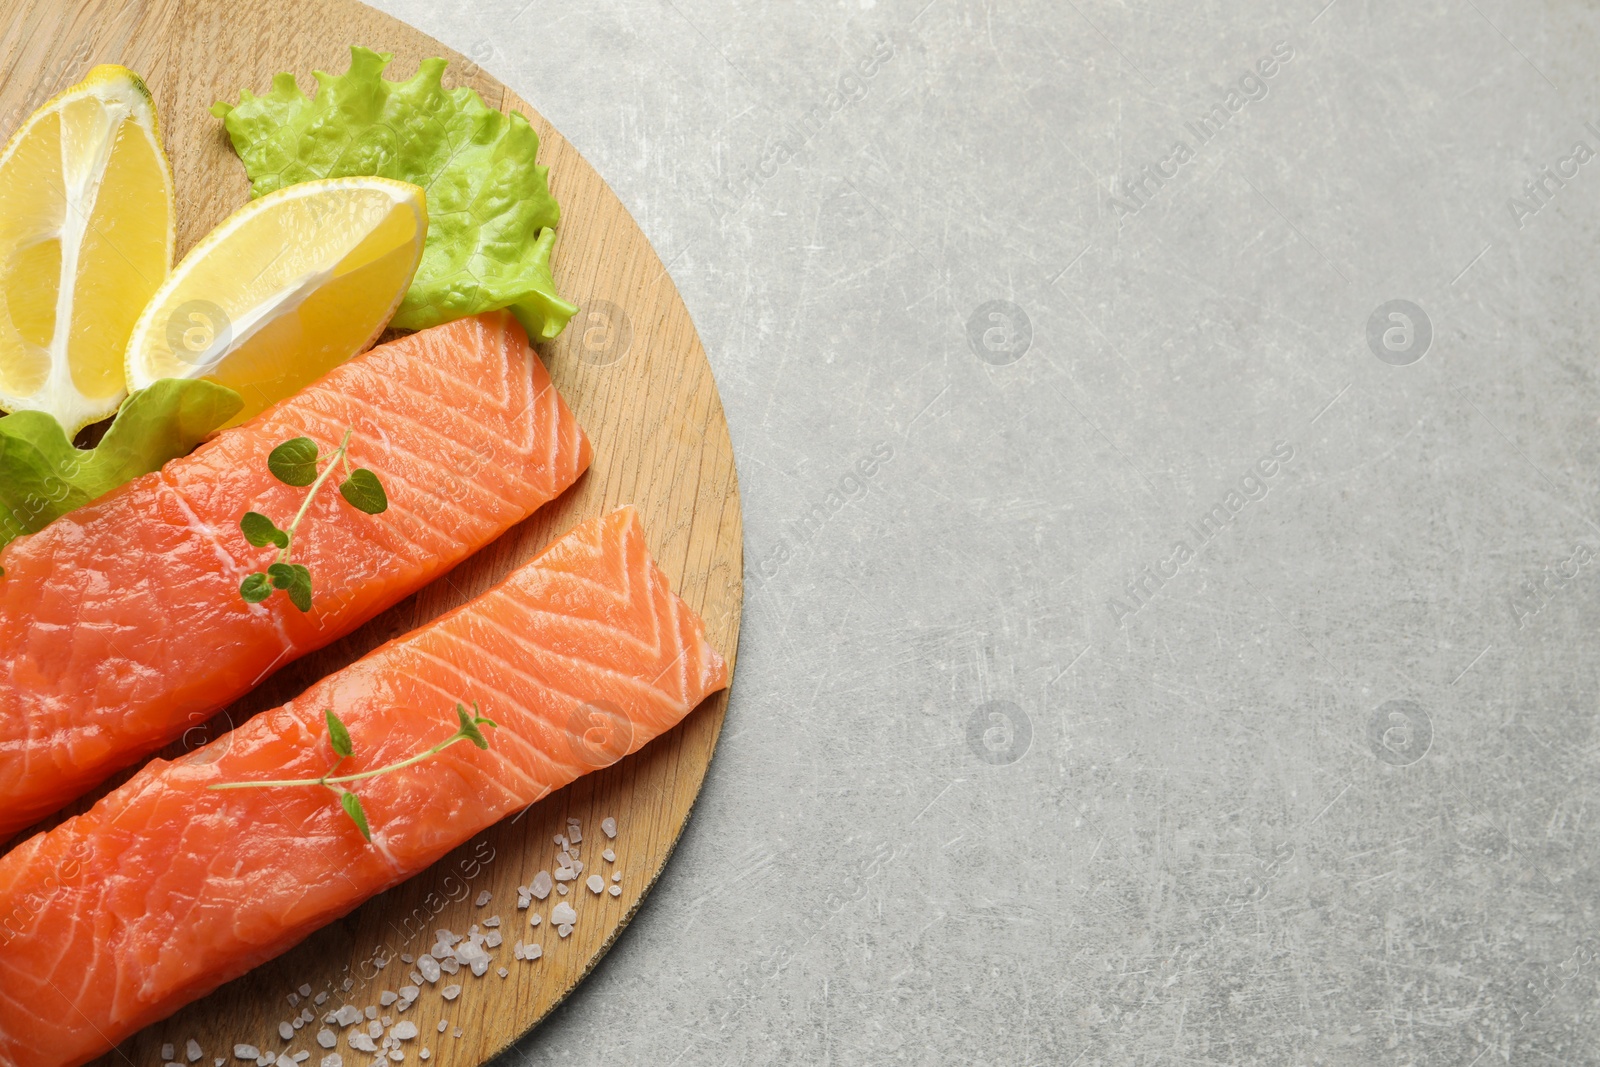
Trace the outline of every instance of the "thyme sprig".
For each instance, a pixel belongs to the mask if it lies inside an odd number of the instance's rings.
[[[460,702],[456,706],[459,724],[454,734],[423,752],[380,768],[342,776],[336,774],[339,767],[355,753],[349,730],[332,709],[324,709],[335,761],[324,774],[316,778],[222,783],[209,786],[210,791],[294,787],[325,787],[338,795],[342,809],[370,843],[372,834],[362,802],[356,793],[343,787],[348,784],[389,774],[428,760],[460,741],[468,741],[485,751],[490,746],[480,727],[497,728],[497,724],[482,715],[480,705],[474,701],[471,714]]]
[[[267,515],[254,511],[246,512],[239,525],[249,543],[256,547],[276,546],[280,552],[264,573],[250,573],[240,585],[241,598],[252,604],[267,600],[275,590],[283,590],[298,610],[308,613],[312,602],[312,580],[309,568],[292,560],[294,541],[318,492],[338,468],[345,472],[338,491],[347,503],[365,514],[381,514],[389,507],[385,490],[375,473],[366,468],[350,468],[348,453],[353,431],[347,429],[339,446],[325,468],[318,471],[319,450],[314,440],[304,436],[288,440],[274,448],[268,458],[268,468],[279,481],[294,487],[310,487],[300,507],[287,529],[280,529]]]

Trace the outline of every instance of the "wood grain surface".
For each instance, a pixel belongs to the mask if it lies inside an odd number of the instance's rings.
[[[337,644],[288,667],[211,723],[208,736],[278,704],[377,646],[480,594],[574,524],[628,502],[640,508],[655,556],[685,600],[705,617],[711,641],[734,661],[742,592],[741,514],[732,452],[717,389],[691,320],[658,256],[615,195],[555,129],[475,64],[402,23],[350,0],[228,2],[224,0],[0,0],[0,132],[7,137],[30,111],[104,61],[122,63],[143,74],[153,92],[176,183],[179,257],[247,198],[247,180],[209,106],[246,88],[264,92],[276,71],[291,71],[309,93],[314,69],[343,73],[352,43],[395,54],[388,78],[408,78],[422,58],[436,54],[452,61],[444,84],[473,86],[491,107],[524,113],[541,136],[541,159],[562,209],[554,270],[561,292],[585,309],[541,356],[596,447],[592,469],[573,489],[450,574]],[[274,1054],[305,1051],[313,1067],[328,1053],[315,1042],[321,1013],[347,1001],[362,1009],[410,980],[399,955],[426,953],[439,927],[459,932],[496,914],[506,941],[485,978],[463,973],[426,990],[408,1014],[423,1034],[406,1045],[409,1064],[427,1046],[437,1067],[481,1064],[529,1030],[583,979],[623,929],[669,858],[704,779],[724,717],[725,692],[639,753],[581,780],[461,848],[431,869],[315,935],[296,949],[128,1041],[98,1063],[160,1065],[162,1046],[198,1041],[206,1067],[244,1043]],[[613,869],[597,858],[607,843],[615,848],[623,895],[594,898],[584,889],[543,902],[542,913],[560,898],[573,903],[580,921],[565,941],[546,923],[534,931],[516,905],[516,887],[555,867],[555,838],[571,816],[581,820],[588,871]],[[278,1026],[300,1013],[288,1000],[302,985],[329,996],[316,1022],[283,1041]],[[519,938],[541,943],[544,957],[532,964],[512,960],[511,945]],[[371,1062],[340,1037],[337,1050],[346,1065]],[[610,815],[621,829],[615,842],[601,842],[600,821]],[[463,984],[460,999],[445,1003],[439,990],[449,981]]]

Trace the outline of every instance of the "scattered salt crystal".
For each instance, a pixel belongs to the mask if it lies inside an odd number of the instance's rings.
[[[418,965],[422,978],[431,984],[437,982],[441,972],[437,961],[430,956],[425,956],[418,959]]]
[[[560,849],[565,849],[568,843],[566,836],[558,833],[554,838],[554,842]]]
[[[297,1015],[290,1023],[291,1031],[295,1031],[301,1029],[305,1025],[305,1021]]]
[[[489,933],[485,939],[485,945],[489,948],[495,948],[500,946],[503,942],[503,938],[501,934],[498,930],[494,930]]]
[[[350,978],[345,978],[341,984],[341,991],[348,992],[353,988],[354,980]]]
[[[573,928],[571,924],[563,924],[557,927],[557,931],[559,936],[564,939],[569,936]]]
[[[352,1049],[369,1053],[378,1051],[376,1044],[371,1037],[361,1031],[353,1031],[348,1037],[348,1043]]]
[[[470,967],[475,977],[483,977],[488,969],[489,961],[486,957],[482,959],[474,960]]]
[[[233,1053],[235,1058],[239,1060],[256,1060],[260,1055],[260,1051],[253,1046],[241,1044],[234,1046]]]
[[[278,1026],[278,1030],[281,1040],[288,1041],[293,1039],[295,1031],[293,1026],[287,1022],[280,1022]]]
[[[414,970],[408,976],[412,984],[421,985],[425,980],[422,974],[418,971]]]
[[[605,889],[605,881],[598,874],[590,876],[585,883],[592,893],[598,895]]]
[[[191,1038],[187,1043],[186,1048],[186,1058],[191,1063],[196,1062],[202,1058],[203,1054],[203,1050],[196,1040]]]
[[[452,975],[458,973],[460,968],[460,960],[453,954],[439,962],[440,969],[443,973]]]
[[[576,923],[576,912],[570,904],[561,901],[551,910],[550,917],[551,921],[559,925]]]
[[[453,984],[442,988],[441,993],[442,997],[448,1001],[453,1001],[460,995],[462,988],[459,984]]]
[[[617,826],[615,818],[607,817],[601,822],[601,828],[608,839],[614,839],[617,835]]]
[[[381,1006],[386,1007],[390,1006],[396,1002],[399,998],[397,994],[392,991],[385,990],[381,992],[379,1000]]]
[[[531,894],[541,900],[548,896],[551,889],[552,881],[549,872],[541,870],[535,877],[531,886]]]
[[[530,916],[529,926],[537,927],[541,922],[541,916],[536,912]]]
[[[542,955],[542,947],[538,944],[532,944],[525,947],[522,958],[526,961],[530,962],[539,959]]]
[[[298,991],[301,997],[307,997],[311,996],[311,986],[308,984],[303,984],[299,987]]]
[[[338,1053],[333,1053],[323,1057],[320,1063],[319,1067],[343,1067],[342,1057]]]
[[[225,1058],[221,1057],[217,1057],[214,1061],[214,1067],[222,1067],[225,1062]]]
[[[337,1043],[337,1035],[331,1030],[324,1028],[317,1035],[316,1041],[323,1049],[331,1049],[336,1047]]]
[[[501,918],[497,915],[484,920],[483,926],[487,928],[499,928],[501,924]]]
[[[415,963],[415,958],[409,954],[401,954],[401,962],[407,965],[411,965]]]
[[[426,959],[430,957],[436,960],[447,958],[451,954],[452,950],[450,946],[442,942],[434,945],[430,951],[429,956],[422,957]]]
[[[392,1023],[392,1018],[389,1014],[384,1014],[379,1021],[384,1028],[388,1028]]]
[[[453,1031],[452,1036],[457,1039],[458,1039],[464,1036],[464,1032],[461,1028],[457,1028]]]
[[[509,972],[506,968],[502,967],[497,969],[497,973],[500,978],[504,979],[508,977]]]
[[[431,1050],[427,1048],[423,1048],[419,1054],[419,1058],[425,1061],[431,1058]]]
[[[364,1010],[365,1018],[372,1020],[376,1019],[378,1015],[377,1007],[369,1005]]]
[[[294,1007],[299,1004],[300,998],[298,994],[291,992],[286,999],[289,1006]]]
[[[394,1062],[398,1062],[403,1061],[405,1055],[403,1050],[397,1048],[389,1051],[389,1059]]]
[[[172,1061],[176,1056],[176,1052],[175,1047],[172,1043],[162,1044],[160,1051],[160,1058],[165,1061]]]
[[[315,1015],[309,1007],[304,1009],[299,1017],[303,1023],[309,1023],[315,1020]]]
[[[622,873],[619,871],[614,872],[611,879],[613,883],[620,883],[622,879]]]
[[[344,1005],[339,1008],[334,1017],[339,1026],[344,1027],[352,1026],[361,1019],[362,1013],[352,1005]]]
[[[622,890],[620,885],[613,884],[608,891],[612,897],[620,897]]]
[[[310,1052],[306,1051],[295,1052],[292,1058],[294,1063],[298,1064],[303,1063],[310,1058]]]
[[[402,1001],[413,1001],[417,999],[420,994],[420,989],[415,985],[402,986],[399,992]]]
[[[317,993],[314,999],[314,1005],[321,1006],[327,1002],[328,998],[328,994],[326,991]]]
[[[446,1021],[441,1019],[437,1027],[437,1031],[443,1034],[446,1030],[448,1025]]]
[[[492,898],[492,893],[488,890],[483,890],[477,897],[475,903],[476,907],[483,907],[487,905]]]
[[[396,1025],[390,1035],[399,1040],[410,1040],[416,1038],[419,1032],[415,1023],[408,1021]]]
[[[436,933],[436,942],[442,944],[453,946],[462,940],[461,936],[454,933],[447,928],[440,928]]]
[[[378,1020],[374,1019],[367,1026],[367,1035],[375,1041],[382,1036],[383,1030],[383,1026]]]
[[[263,1051],[256,1060],[258,1067],[271,1067],[276,1061],[275,1053]]]
[[[572,880],[577,877],[577,873],[571,866],[563,866],[558,869],[554,875],[555,879],[558,883],[564,883]],[[565,892],[564,885],[561,890]]]
[[[603,851],[602,856],[608,863],[614,863],[616,858],[614,850],[609,848]]]
[[[561,884],[557,887],[560,894],[564,896],[568,894],[568,889],[565,884]]]
[[[569,820],[568,825],[569,829],[568,838],[570,844],[577,844],[583,840],[578,820]]]

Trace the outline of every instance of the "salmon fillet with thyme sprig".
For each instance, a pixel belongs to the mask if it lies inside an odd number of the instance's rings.
[[[421,331],[360,354],[306,389],[198,449],[5,547],[0,559],[0,842],[203,722],[283,665],[337,639],[455,566],[571,485],[590,462],[590,444],[513,318],[501,311]],[[273,551],[251,546],[239,522],[250,509],[287,520],[305,499],[305,490],[285,485],[268,472],[268,453],[286,440],[306,435],[330,455],[349,431],[351,463],[377,472],[390,505],[382,515],[363,514],[328,492],[315,500],[294,546],[294,559],[312,570],[313,608],[303,614],[281,595],[253,605],[240,598],[241,580],[266,568]]]
[[[491,825],[594,769],[610,764],[670,729],[729,679],[725,660],[705,639],[703,622],[673,591],[651,558],[637,514],[628,507],[578,527],[488,593],[330,676],[293,701],[176,762],[154,761],[90,809],[0,858],[0,1062],[17,1067],[73,1067],[286,949],[371,897],[421,871]],[[391,767],[441,744],[455,726],[453,706],[480,705],[487,747],[456,743],[423,761],[355,783],[372,841],[323,784],[339,748],[327,711],[332,710],[348,732],[353,756],[337,763],[340,775]],[[287,782],[296,784],[238,788],[237,784]]]

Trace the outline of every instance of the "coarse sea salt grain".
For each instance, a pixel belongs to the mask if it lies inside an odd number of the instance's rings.
[[[475,903],[477,907],[484,907],[492,900],[492,893],[488,890],[483,890],[477,897]]]
[[[562,924],[557,927],[557,931],[559,936],[564,939],[570,935],[573,929],[572,924]]]
[[[354,1031],[347,1038],[348,1043],[352,1049],[369,1053],[378,1051],[377,1045],[372,1038],[362,1031]]]
[[[605,883],[603,878],[596,874],[590,876],[585,883],[592,893],[598,895],[605,889]]]
[[[401,1001],[413,1001],[417,999],[420,994],[420,989],[415,985],[405,985],[399,990]]]
[[[561,884],[557,886],[559,894],[564,896],[568,894],[568,889],[565,884]]]
[[[174,1044],[168,1043],[162,1045],[160,1049],[160,1058],[165,1061],[170,1061],[174,1059],[176,1055],[176,1050]]]
[[[614,839],[617,835],[617,824],[615,819],[611,817],[606,817],[601,824],[601,828],[608,839]]]
[[[545,899],[550,893],[552,885],[551,875],[548,871],[542,870],[535,877],[530,888],[532,895],[541,900]]]
[[[343,1067],[342,1057],[338,1053],[333,1053],[323,1057],[320,1063],[319,1067]]]
[[[408,1021],[397,1024],[391,1032],[391,1036],[399,1040],[410,1040],[418,1037],[419,1031],[415,1023]]]
[[[378,1015],[378,1009],[374,1006],[369,1005],[364,1010],[365,1017],[370,1020],[376,1019]]]
[[[328,993],[324,991],[316,994],[313,1002],[316,1006],[320,1006],[326,1003],[328,999]]]
[[[619,870],[612,873],[612,883],[620,883],[622,879],[622,874]]]
[[[317,1033],[316,1041],[323,1049],[332,1049],[336,1047],[337,1043],[337,1035],[331,1030],[324,1028]]]
[[[620,885],[613,884],[608,891],[612,897],[620,897],[622,890]]]
[[[460,995],[462,988],[459,984],[453,984],[442,988],[441,993],[442,997],[447,1001],[453,1001]]]
[[[497,969],[497,973],[500,978],[504,979],[508,977],[509,973],[508,969],[502,967]]]
[[[286,997],[289,1006],[294,1007],[299,1004],[300,998],[297,993],[290,992]]]
[[[303,1063],[310,1058],[311,1053],[307,1051],[299,1051],[294,1053],[292,1058],[294,1063],[298,1064]]]
[[[397,993],[387,990],[380,992],[379,1002],[381,1006],[386,1007],[390,1006],[396,1002],[399,998]]]
[[[529,925],[536,927],[540,925],[542,921],[541,916],[536,912],[530,915]]]
[[[569,819],[568,824],[569,831],[567,836],[570,844],[576,844],[582,842],[582,836],[579,822],[574,819]]]
[[[576,923],[576,910],[568,903],[560,902],[550,911],[550,918],[552,922],[559,925]]]
[[[334,1020],[340,1027],[348,1027],[353,1025],[361,1019],[362,1015],[361,1011],[352,1005],[342,1005],[334,1015]]]
[[[498,928],[501,924],[500,916],[496,915],[485,920],[483,924],[485,928]]]
[[[431,1050],[428,1048],[423,1048],[419,1053],[419,1058],[425,1061],[431,1059]]]
[[[443,973],[449,975],[453,975],[459,972],[461,964],[459,959],[453,953],[452,955],[440,961],[440,968]]]
[[[535,961],[542,957],[542,947],[538,944],[530,944],[524,948],[523,959],[529,962]]]
[[[276,1061],[276,1055],[268,1051],[263,1051],[256,1060],[258,1067],[271,1067]]]
[[[615,851],[609,848],[603,851],[602,856],[608,863],[614,863],[616,858]]]
[[[432,984],[437,982],[441,972],[438,962],[430,956],[425,956],[418,959],[418,968],[423,979]]]
[[[374,1019],[367,1025],[367,1034],[375,1041],[381,1037],[384,1029],[382,1023],[378,1020]]]
[[[278,1026],[278,1031],[281,1039],[285,1041],[292,1040],[295,1032],[293,1026],[287,1022],[280,1022]]]
[[[443,1034],[446,1030],[448,1025],[446,1020],[441,1019],[437,1026],[437,1031]]]
[[[501,934],[498,930],[493,930],[485,937],[485,945],[489,948],[495,948],[500,946],[503,942],[503,938]]]
[[[298,990],[299,994],[303,997],[309,997],[311,994],[311,988],[310,984],[302,984]]]
[[[253,1046],[240,1044],[234,1046],[233,1053],[235,1058],[239,1060],[253,1060],[258,1059],[260,1055],[260,1051]]]
[[[196,1040],[191,1038],[187,1043],[186,1048],[186,1058],[191,1063],[196,1062],[202,1058],[203,1054],[203,1050]]]

